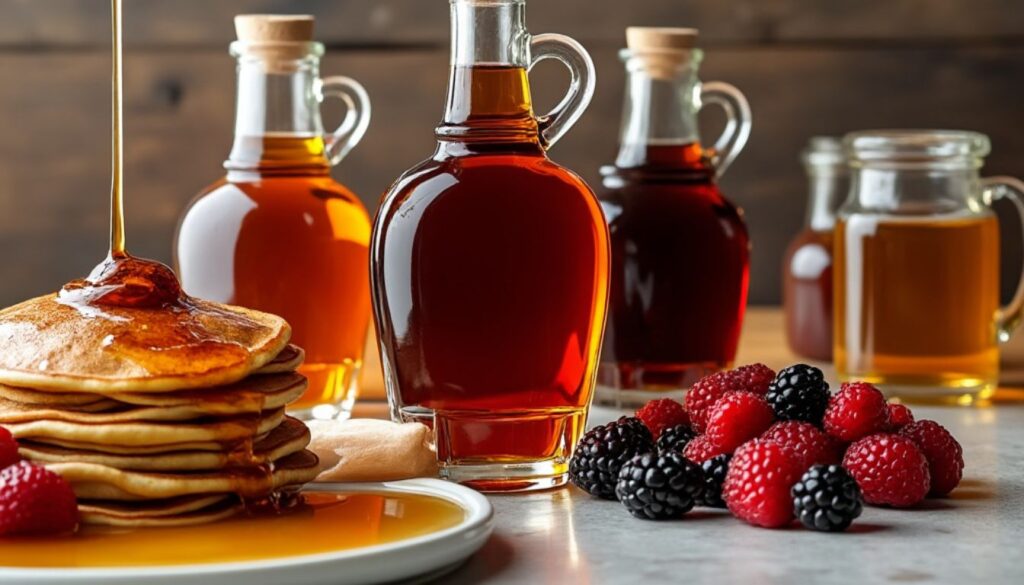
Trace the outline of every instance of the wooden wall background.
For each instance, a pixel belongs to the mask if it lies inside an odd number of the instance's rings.
[[[624,41],[622,28],[631,24],[699,26],[708,55],[702,77],[730,81],[746,92],[755,113],[753,140],[722,182],[725,192],[746,210],[754,242],[752,302],[773,303],[779,300],[779,262],[786,243],[802,222],[806,185],[796,156],[810,136],[870,127],[958,127],[989,133],[995,146],[985,173],[1024,175],[1024,0],[531,0],[529,19],[532,32],[562,32],[575,36],[592,51],[599,68],[598,97],[577,128],[551,154],[597,185],[597,168],[614,156],[624,76],[615,54]],[[448,22],[446,0],[127,0],[127,206],[130,248],[137,254],[168,260],[177,215],[195,192],[219,176],[232,136],[234,63],[225,51],[233,35],[231,16],[243,12],[310,12],[319,18],[318,35],[330,48],[323,71],[350,75],[365,83],[374,100],[375,117],[366,140],[337,171],[337,177],[357,191],[371,208],[398,173],[431,153],[432,131],[442,111],[447,73]],[[109,184],[109,17],[107,0],[0,0],[0,306],[50,290],[91,268],[104,252]],[[540,110],[562,93],[565,76],[553,64],[534,75]],[[1007,249],[1006,275],[1015,279],[1020,266],[1019,244]]]

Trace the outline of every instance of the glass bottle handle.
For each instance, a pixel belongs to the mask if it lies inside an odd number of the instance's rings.
[[[368,94],[362,85],[353,79],[343,76],[333,76],[320,79],[316,87],[316,96],[320,104],[332,97],[340,100],[346,105],[346,114],[337,129],[325,136],[327,158],[332,166],[338,165],[361,140],[367,131],[370,122],[372,109]]]
[[[1024,227],[1024,182],[1015,178],[1000,176],[983,179],[982,183],[984,190],[984,202],[990,206],[995,200],[1006,199],[1013,203]],[[1013,297],[1007,306],[1001,307],[997,316],[997,332],[999,341],[1004,343],[1008,341],[1016,329],[1020,326],[1024,309],[1024,272],[1021,277]]]
[[[716,153],[716,177],[721,177],[727,169],[744,148],[749,138],[752,124],[752,116],[750,107],[744,95],[733,85],[723,82],[707,82],[702,85],[701,92],[701,104],[716,104],[723,108],[727,117],[727,122],[722,134],[713,147]]]
[[[592,58],[582,45],[570,37],[558,34],[540,34],[532,37],[530,70],[543,59],[556,59],[566,66],[571,74],[569,90],[564,98],[550,113],[538,117],[541,141],[545,149],[550,148],[577,122],[591,102],[594,94],[596,82],[596,71]]]

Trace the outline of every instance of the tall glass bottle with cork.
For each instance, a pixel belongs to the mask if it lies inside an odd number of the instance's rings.
[[[832,360],[833,334],[833,238],[837,209],[847,195],[849,183],[848,165],[839,139],[821,136],[813,138],[801,157],[808,176],[810,193],[804,228],[791,242],[784,257],[782,270],[784,308],[787,339],[791,350],[798,355],[815,360],[828,361]]]
[[[394,417],[433,424],[442,476],[486,490],[507,491],[550,487],[564,483],[572,450],[583,429],[591,395],[606,307],[608,259],[607,231],[596,196],[578,176],[552,162],[545,153],[577,120],[591,99],[594,82],[593,63],[579,44],[561,35],[530,36],[525,27],[525,0],[452,0],[452,65],[446,112],[435,133],[439,143],[433,156],[401,176],[385,197],[376,219],[371,255],[372,287],[385,376]],[[568,66],[572,80],[569,95],[547,116],[534,115],[527,72],[532,64],[551,57]]]
[[[370,236],[369,215],[356,195],[330,177],[331,171],[363,137],[369,123],[370,107],[366,91],[349,77],[319,77],[319,62],[325,47],[313,40],[313,17],[306,16],[243,15],[236,18],[237,40],[230,49],[238,61],[238,92],[234,146],[226,163],[227,175],[201,192],[181,218],[175,245],[176,263],[186,292],[203,298],[268,311],[285,317],[293,327],[293,342],[304,349],[307,357],[300,370],[310,381],[306,394],[292,406],[298,415],[317,418],[347,416],[354,400],[370,316],[369,278],[366,269]],[[341,126],[331,133],[324,132],[319,103],[333,96],[349,108]]]
[[[627,87],[619,154],[614,165],[602,169],[605,189],[600,196],[610,229],[612,251],[611,300],[599,375],[598,400],[617,405],[639,405],[653,398],[681,397],[686,388],[703,376],[733,364],[747,299],[750,240],[740,210],[723,197],[716,183],[747,142],[751,126],[749,105],[737,89],[722,82],[701,83],[696,74],[704,54],[696,46],[697,30],[634,27],[627,30],[628,48],[621,53],[627,69]],[[712,149],[702,146],[696,117],[704,102],[722,106],[728,116],[725,130]]]

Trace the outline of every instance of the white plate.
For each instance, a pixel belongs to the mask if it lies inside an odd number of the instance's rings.
[[[467,516],[462,523],[442,531],[392,543],[337,552],[250,562],[153,567],[68,569],[24,569],[0,568],[0,584],[56,585],[87,584],[122,585],[144,583],[148,585],[337,585],[383,583],[439,572],[465,560],[484,545],[493,530],[493,510],[487,499],[478,492],[456,484],[434,479],[416,479],[397,482],[357,484],[313,484],[310,491],[415,494],[438,497],[452,502],[465,510]]]

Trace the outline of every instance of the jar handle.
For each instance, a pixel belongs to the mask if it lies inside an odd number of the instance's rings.
[[[1015,178],[1002,176],[983,179],[982,183],[984,190],[984,202],[990,207],[994,201],[1000,199],[1008,199],[1015,207],[1024,227],[1024,182]],[[1021,277],[1013,297],[1009,304],[1000,308],[997,318],[997,332],[999,341],[1004,343],[1008,341],[1016,329],[1020,326],[1024,312],[1024,272]]]
[[[722,134],[715,143],[714,148],[716,155],[716,178],[722,176],[727,169],[744,148],[750,136],[752,123],[752,116],[749,104],[742,92],[733,85],[723,82],[707,82],[702,85],[700,96],[702,103],[719,105],[726,112],[727,122]]]
[[[340,99],[346,105],[346,113],[339,127],[325,137],[326,155],[332,166],[338,165],[361,140],[367,131],[370,122],[372,109],[368,94],[363,86],[353,79],[343,76],[332,76],[318,80],[315,90],[318,101],[322,103],[329,98]]]
[[[568,36],[557,34],[540,34],[532,37],[530,71],[539,62],[546,59],[556,59],[570,70],[570,86],[566,95],[551,112],[537,118],[540,130],[541,144],[547,149],[554,145],[580,118],[592,100],[596,84],[596,71],[592,58],[582,45]]]

